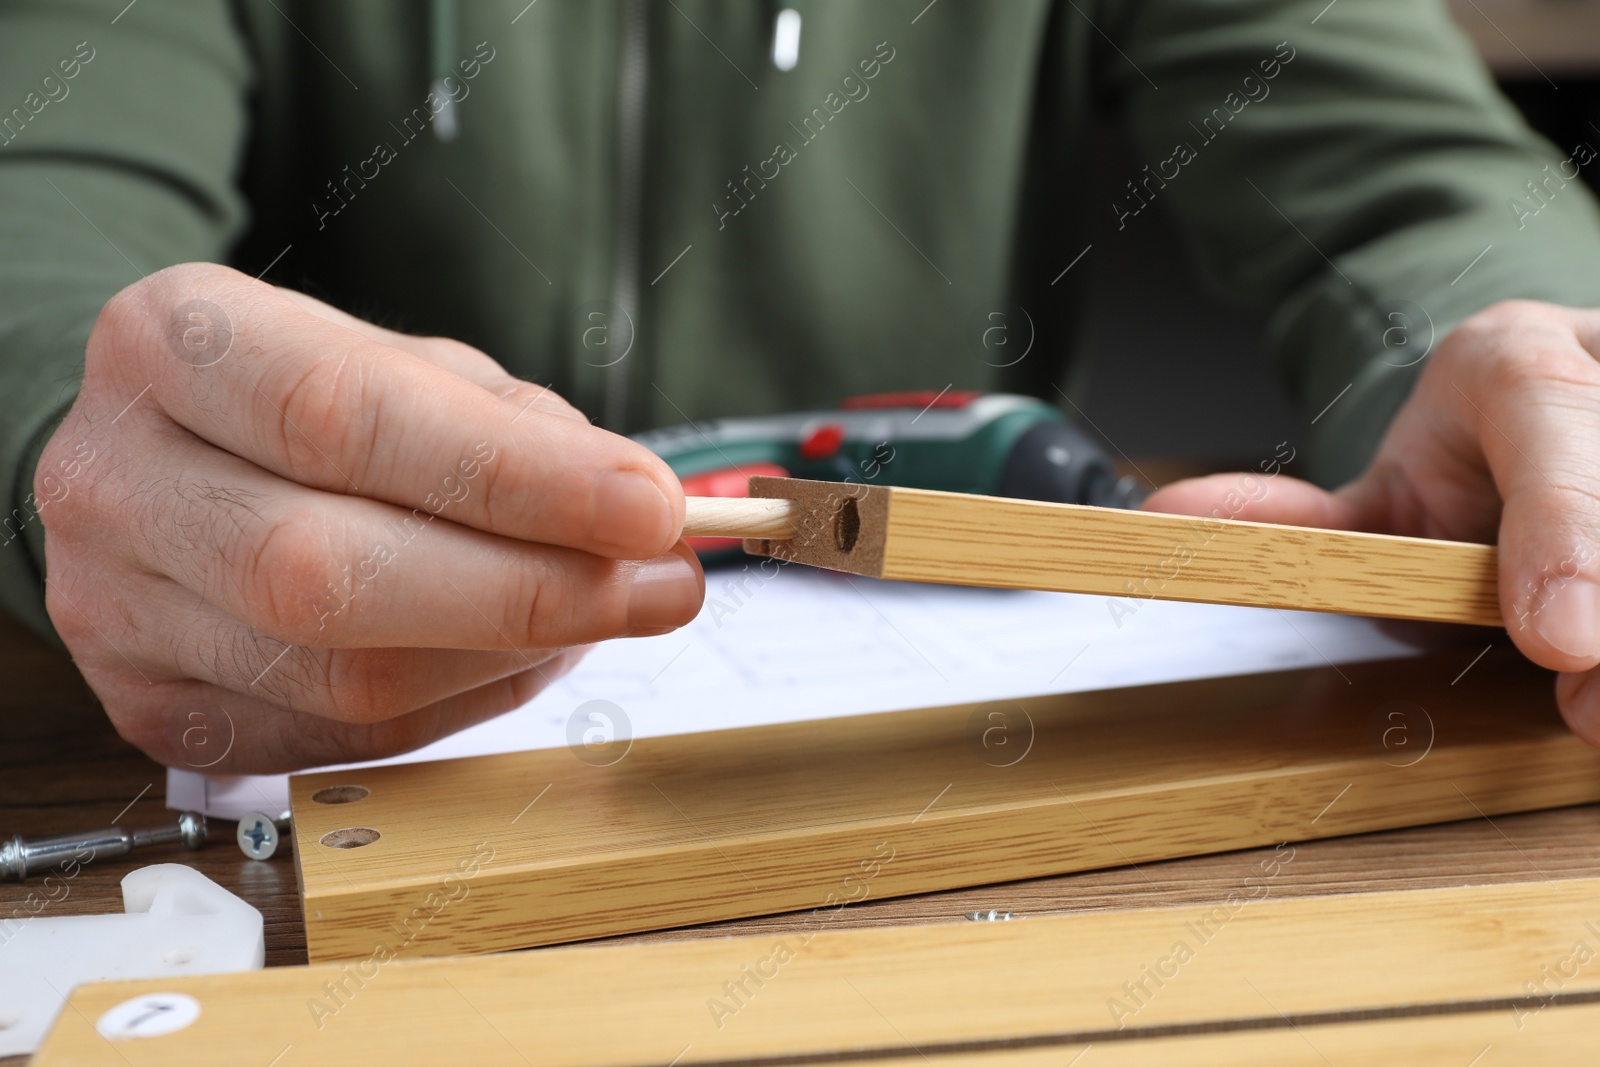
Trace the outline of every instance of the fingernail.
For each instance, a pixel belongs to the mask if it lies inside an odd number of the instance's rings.
[[[1600,658],[1600,587],[1590,581],[1578,579],[1550,591],[1544,606],[1533,616],[1533,626],[1539,636],[1554,648],[1573,657],[1585,660]]]
[[[594,538],[599,543],[624,551],[648,552],[658,550],[671,536],[672,513],[666,498],[654,481],[639,471],[623,470],[609,473],[600,480],[595,491],[592,521]]]
[[[674,552],[643,562],[635,572],[629,595],[628,628],[630,634],[674,628],[692,619],[699,608],[703,593],[699,572],[687,559]]]
[[[624,638],[642,638],[659,636],[670,633],[679,628],[678,626],[653,626],[645,628],[629,630],[619,635]]]

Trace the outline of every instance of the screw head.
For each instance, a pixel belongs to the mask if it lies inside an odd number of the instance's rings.
[[[280,839],[279,832],[272,818],[260,812],[250,812],[240,819],[236,831],[236,840],[242,852],[248,857],[255,860],[266,860],[276,853]]]
[[[0,882],[21,881],[26,877],[27,866],[22,837],[19,833],[6,840],[0,840]]]
[[[207,836],[207,821],[203,814],[191,811],[187,811],[180,814],[178,822],[183,844],[190,850],[198,850],[206,844]]]

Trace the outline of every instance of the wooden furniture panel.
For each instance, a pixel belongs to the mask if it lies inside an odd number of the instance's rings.
[[[1572,962],[1600,946],[1595,910],[1600,884],[1579,880],[1277,900],[1269,897],[1214,907],[1180,907],[997,922],[813,932],[642,945],[585,946],[449,960],[407,961],[384,958],[173,981],[81,986],[38,1057],[35,1065],[215,1063],[221,1049],[236,1063],[538,1063],[543,1067],[834,1061],[853,1058],[919,1063],[938,1053],[991,1067],[1032,1067],[1046,1053],[1058,1067],[1091,1043],[1100,1062],[1235,1062],[1305,1062],[1292,1036],[1340,1062],[1362,1062],[1377,1049],[1407,1049],[1422,1063],[1466,1064],[1486,1045],[1571,1058],[1580,1032],[1594,1025],[1596,1005],[1567,1006],[1600,990],[1600,969]],[[108,1043],[93,1028],[105,1011],[137,994],[160,992],[193,995],[202,1008],[195,1024],[167,1036]],[[1400,1010],[1450,1016],[1355,1024],[1355,1020]],[[1170,1037],[1201,1029],[1254,1032]],[[1530,982],[1546,990],[1544,1000],[1527,1000]]]
[[[1475,666],[1470,687],[1449,685],[1456,658],[1369,664],[638,740],[613,766],[593,767],[563,749],[294,777],[291,784],[310,959],[362,959],[381,942],[403,957],[494,951],[754,915],[816,908],[818,916],[849,902],[1379,829],[1579,803],[1600,798],[1600,755],[1567,732],[1554,709],[1548,676],[1503,648]],[[318,791],[349,785],[366,792],[353,803],[318,803]],[[349,829],[377,839],[357,848],[330,847]],[[1410,732],[1408,745],[1391,743],[1397,714]],[[985,744],[1000,723],[1012,748]]]
[[[1270,607],[1490,626],[1503,625],[1496,586],[1497,551],[1494,546],[1001,498],[894,487],[757,477],[750,479],[751,497],[796,502],[792,539],[747,538],[747,551],[789,561],[887,579]]]

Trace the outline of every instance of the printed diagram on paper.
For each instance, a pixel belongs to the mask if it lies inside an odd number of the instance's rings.
[[[1031,696],[1389,658],[1412,654],[1365,619],[1300,612],[1035,592],[882,582],[752,559],[709,569],[706,606],[689,626],[668,635],[600,644],[573,672],[515,711],[387,763],[581,744],[597,730],[617,740],[995,699]],[[288,807],[285,776],[204,778],[195,770],[169,772],[168,804],[225,818]]]

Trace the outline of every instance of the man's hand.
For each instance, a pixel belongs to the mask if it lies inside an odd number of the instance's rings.
[[[1502,616],[1516,645],[1535,663],[1561,672],[1556,695],[1570,728],[1594,745],[1600,742],[1600,516],[1600,312],[1514,300],[1490,307],[1458,326],[1441,342],[1363,476],[1333,493],[1285,477],[1275,478],[1261,499],[1247,502],[1231,517],[1249,520],[1491,543],[1500,547],[1499,584]],[[1175,483],[1151,496],[1149,510],[1208,514],[1240,480],[1234,474]]]
[[[34,483],[46,532],[47,606],[55,626],[121,734],[162,762],[232,772],[263,772],[383,756],[416,747],[521,704],[574,663],[586,644],[610,637],[660,633],[691,620],[703,598],[703,574],[679,538],[685,505],[670,468],[646,449],[599,429],[549,391],[512,378],[485,354],[458,342],[396,334],[216,265],[195,264],[167,269],[123,290],[105,306],[89,339],[83,391],[42,454]]]

